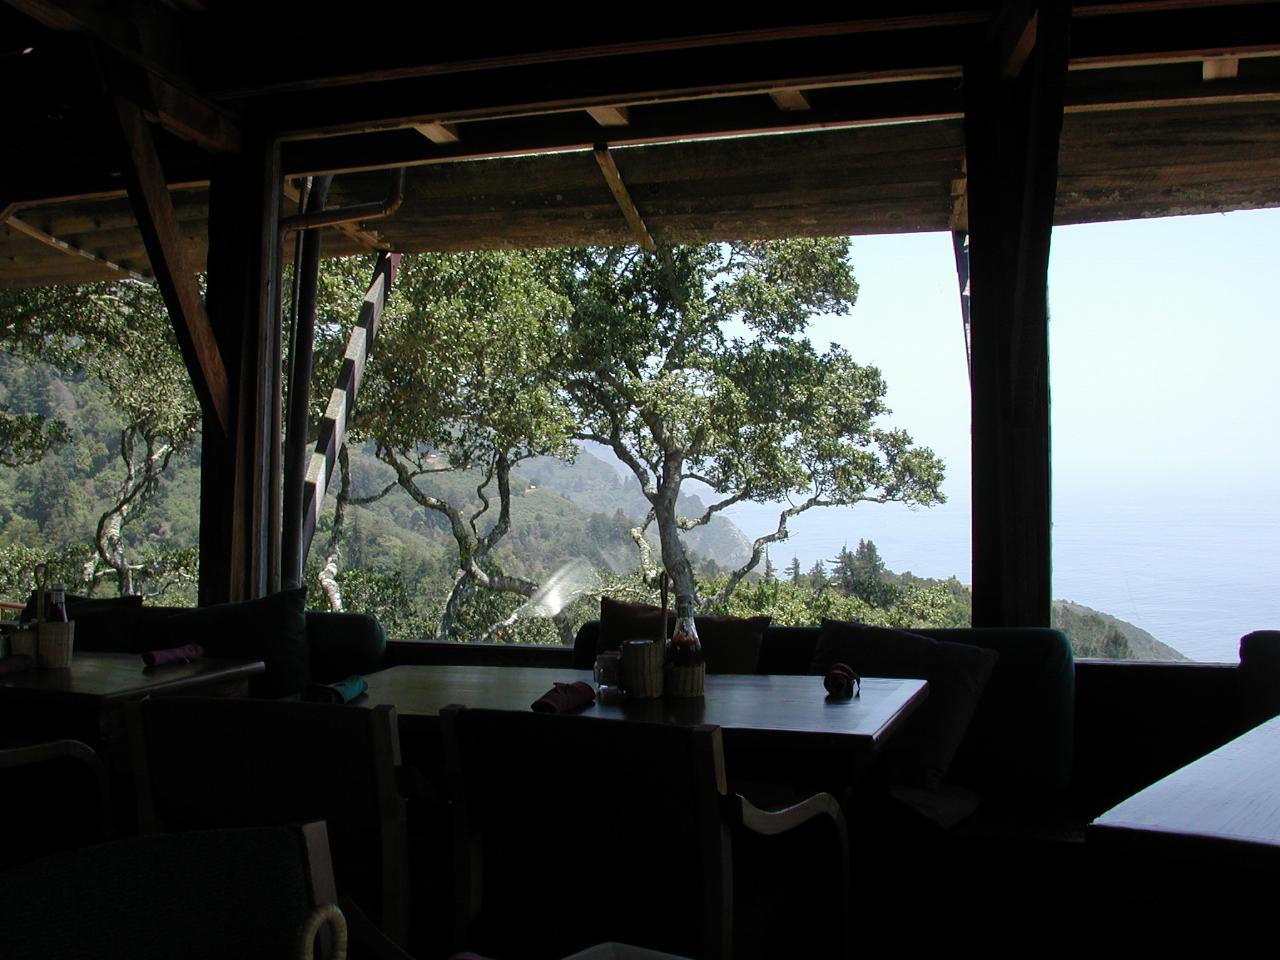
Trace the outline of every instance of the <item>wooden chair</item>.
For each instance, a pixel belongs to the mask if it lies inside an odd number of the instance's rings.
[[[396,944],[407,942],[408,894],[405,802],[396,790],[396,771],[401,759],[394,707],[365,708],[340,705],[233,699],[159,698],[129,705],[140,831],[147,832],[274,825],[324,819],[327,823],[338,890],[361,906]]]
[[[10,960],[59,960],[92,956],[101,960],[167,960],[171,958],[225,960],[344,958],[347,926],[336,905],[324,823],[301,826],[191,832],[129,838],[54,855],[0,875],[0,955]]]
[[[765,812],[727,791],[720,729],[712,726],[682,727],[591,718],[448,707],[442,714],[447,769],[455,814],[455,948],[531,958],[561,956],[598,942],[617,941],[683,955],[728,959],[734,952],[734,835],[777,836],[807,823],[827,823],[825,846],[837,863],[831,885],[840,910],[828,920],[841,951],[847,942],[848,868],[846,831],[838,803],[828,794],[819,794],[783,811]]]
[[[110,836],[112,812],[108,779],[100,758],[88,745],[74,740],[59,740],[0,749],[0,792],[3,814],[0,818],[0,870],[63,850],[99,843]]]

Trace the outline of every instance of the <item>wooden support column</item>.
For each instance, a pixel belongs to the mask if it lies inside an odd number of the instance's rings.
[[[130,199],[147,252],[197,395],[207,416],[221,433],[230,434],[234,428],[228,373],[201,300],[195,274],[178,231],[176,215],[148,124],[138,106],[118,91],[112,94],[127,159],[124,165]]]
[[[1051,620],[1051,529],[1047,278],[1069,41],[1070,5],[1048,0],[1038,4],[1008,2],[989,43],[964,66],[964,86],[972,340],[973,625],[977,626],[1047,626]]]
[[[277,465],[280,428],[274,394],[278,389],[279,257],[278,226],[281,180],[278,143],[246,132],[243,152],[239,156],[220,158],[211,175],[207,309],[212,328],[234,377],[232,392],[236,402],[235,431],[225,443],[205,429],[202,452],[201,551],[200,604],[260,597],[272,589],[279,570],[278,524],[271,517],[278,514],[278,483],[272,463]]]

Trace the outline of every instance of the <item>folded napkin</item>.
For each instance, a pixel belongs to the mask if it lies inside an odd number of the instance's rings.
[[[33,658],[25,654],[16,654],[0,659],[0,675],[7,675],[20,673],[28,671],[34,666],[34,662]]]
[[[834,663],[824,678],[824,685],[831,699],[850,699],[860,691],[860,678],[849,666],[843,663]]]
[[[368,683],[362,675],[351,675],[343,680],[332,684],[312,684],[305,689],[302,695],[303,700],[311,702],[318,702],[339,704],[348,703],[365,693],[368,689]]]
[[[577,681],[570,683],[556,682],[551,689],[531,705],[533,711],[541,713],[566,713],[584,708],[595,702],[595,691],[591,685],[583,681]]]
[[[198,644],[191,643],[180,647],[143,652],[142,658],[146,666],[151,667],[174,663],[185,663],[203,656],[203,648]]]

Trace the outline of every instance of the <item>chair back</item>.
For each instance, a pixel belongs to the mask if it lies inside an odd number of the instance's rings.
[[[69,849],[99,843],[108,838],[111,824],[110,790],[104,767],[98,755],[86,744],[73,740],[59,740],[0,749],[0,792],[3,814],[0,818],[0,869]]]
[[[455,814],[456,948],[523,957],[562,956],[598,942],[616,941],[679,954],[718,957],[728,954],[731,926],[731,868],[728,832],[721,814],[726,792],[720,729],[713,727],[684,728],[592,718],[449,708],[442,714],[448,775]]]
[[[404,944],[407,932],[408,895],[405,805],[395,786],[400,754],[395,708],[238,699],[156,698],[129,706],[140,829],[145,832],[279,825],[325,819],[339,891],[355,900],[394,941]]]
[[[9,960],[60,960],[93,956],[99,960],[158,960],[179,957],[189,960],[312,958],[316,955],[339,958],[345,953],[345,925],[336,906],[323,822],[304,826],[192,832],[130,838],[50,856],[0,875],[0,955]]]

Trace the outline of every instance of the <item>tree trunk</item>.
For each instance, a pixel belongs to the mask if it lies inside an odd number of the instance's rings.
[[[676,504],[680,485],[664,482],[652,500],[660,541],[663,564],[674,585],[676,596],[687,595],[696,599],[696,588],[692,567],[687,557],[684,545],[680,537],[676,516]]]
[[[455,571],[450,591],[437,626],[436,637],[437,641],[445,641],[449,639],[457,622],[466,593],[471,581],[465,570],[460,569]]]

